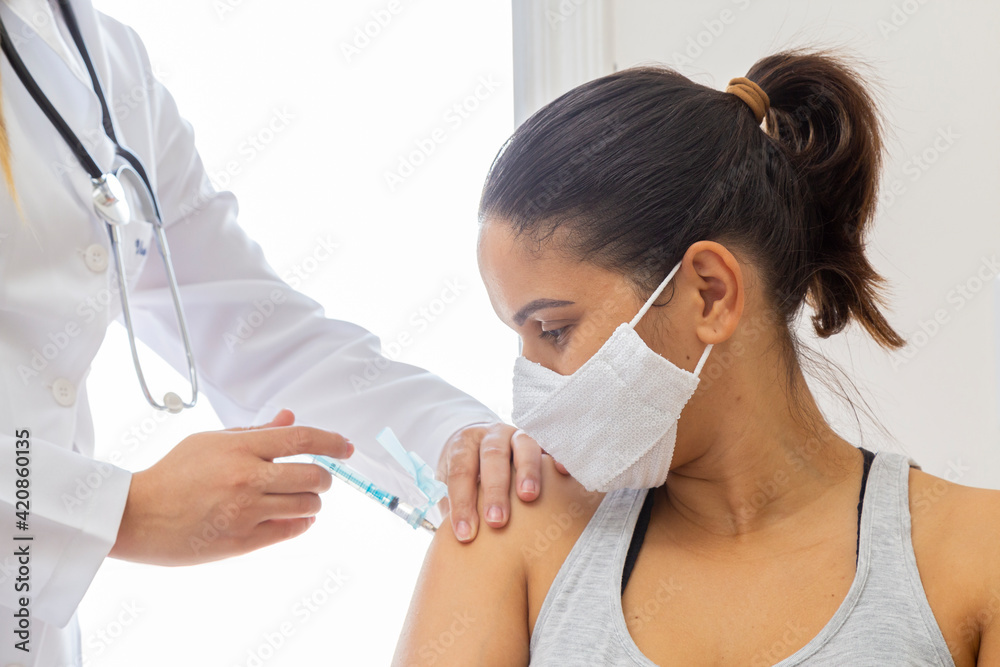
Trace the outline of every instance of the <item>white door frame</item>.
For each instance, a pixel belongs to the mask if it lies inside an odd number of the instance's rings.
[[[615,71],[614,50],[613,0],[512,0],[513,60],[515,123],[519,125],[538,109],[570,89],[584,82]]]

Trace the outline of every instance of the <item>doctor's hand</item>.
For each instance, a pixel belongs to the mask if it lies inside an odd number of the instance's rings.
[[[330,488],[332,481],[330,473],[311,463],[273,463],[274,458],[309,453],[344,459],[353,453],[353,445],[342,436],[318,429],[294,426],[294,414],[284,409],[270,423],[260,427],[200,433],[187,437],[151,468],[133,475],[116,542],[109,555],[125,560],[162,565],[185,565],[207,562],[241,554],[302,534],[313,522],[322,504],[318,494]]]
[[[482,487],[484,518],[487,524],[496,528],[506,525],[510,515],[511,458],[513,458],[517,496],[523,501],[530,502],[539,497],[542,448],[530,436],[512,426],[502,423],[470,425],[454,434],[445,445],[438,466],[437,477],[448,484],[448,496],[442,502],[442,511],[447,511],[450,505],[453,532],[460,541],[467,542],[475,539],[479,528],[478,493]],[[557,463],[556,468],[565,475],[566,469]]]

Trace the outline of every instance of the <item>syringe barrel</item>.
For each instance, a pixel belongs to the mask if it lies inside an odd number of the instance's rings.
[[[418,509],[407,503],[403,502],[395,495],[381,489],[358,472],[332,458],[320,455],[312,455],[313,460],[329,470],[331,474],[372,498],[404,520],[414,529],[422,527],[431,531],[435,530],[434,525],[425,519],[427,509]]]
[[[338,462],[334,459],[319,455],[314,455],[313,459],[324,466],[334,476],[377,501],[384,506],[394,511],[393,505],[398,502],[398,497],[381,489],[358,472],[345,465]]]

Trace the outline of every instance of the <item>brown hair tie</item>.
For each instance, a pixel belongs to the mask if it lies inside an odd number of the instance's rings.
[[[770,105],[769,97],[761,88],[758,84],[745,77],[738,77],[730,80],[725,92],[733,94],[740,98],[750,107],[754,114],[758,124],[762,122],[769,109]]]

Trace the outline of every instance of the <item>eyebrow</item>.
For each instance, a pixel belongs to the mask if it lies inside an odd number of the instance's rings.
[[[514,316],[514,322],[519,326],[523,325],[527,318],[532,314],[538,310],[569,305],[576,303],[572,301],[548,299],[544,298],[542,299],[537,299],[527,304],[518,311]]]

